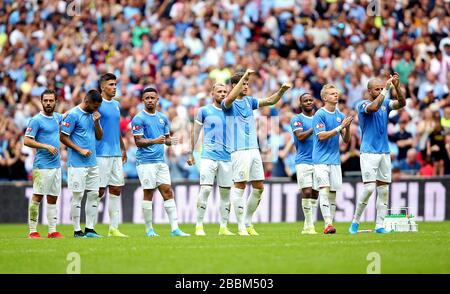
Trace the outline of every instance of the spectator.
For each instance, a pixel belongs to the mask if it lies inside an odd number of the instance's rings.
[[[389,138],[390,140],[398,145],[398,153],[397,160],[400,161],[406,158],[407,151],[411,148],[412,148],[414,143],[412,135],[407,131],[406,130],[406,126],[408,122],[406,119],[402,118],[399,122],[399,131],[394,134]]]
[[[417,153],[415,149],[414,148],[410,148],[407,152],[406,158],[399,161],[398,167],[403,175],[418,175],[421,168],[419,161],[417,159]]]

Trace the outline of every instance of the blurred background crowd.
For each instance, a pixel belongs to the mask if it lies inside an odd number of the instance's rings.
[[[0,180],[25,180],[30,178],[34,152],[22,145],[23,132],[30,118],[41,110],[39,95],[47,87],[58,92],[58,112],[65,112],[79,103],[89,89],[96,88],[99,76],[110,71],[118,77],[117,97],[121,105],[121,131],[128,149],[128,161],[124,169],[128,178],[136,178],[135,157],[136,148],[130,129],[131,118],[144,107],[140,100],[141,91],[148,86],[156,86],[160,94],[160,109],[170,117],[172,134],[180,139],[180,144],[167,149],[167,157],[173,180],[198,179],[198,168],[186,165],[189,148],[189,130],[198,108],[211,102],[210,89],[214,82],[226,82],[236,70],[254,68],[257,73],[250,83],[252,95],[260,99],[275,92],[283,82],[291,81],[293,86],[276,106],[255,111],[259,127],[258,135],[267,177],[295,177],[295,155],[289,123],[292,116],[299,112],[298,96],[307,91],[313,93],[317,107],[321,107],[320,90],[325,83],[333,83],[343,92],[337,107],[346,114],[353,112],[355,104],[366,96],[367,81],[374,77],[383,77],[396,70],[408,101],[404,109],[391,112],[388,129],[395,180],[405,174],[426,176],[450,174],[450,99],[449,95],[450,45],[450,7],[446,0],[339,1],[333,0],[79,0],[30,0],[24,1],[0,0]],[[343,175],[356,175],[360,172],[359,159],[360,134],[357,119],[353,123],[351,144],[341,146]],[[64,147],[62,151],[63,169],[67,154]]]

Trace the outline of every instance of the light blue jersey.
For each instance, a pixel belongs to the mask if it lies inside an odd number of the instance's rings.
[[[387,129],[388,123],[388,118],[390,110],[390,99],[385,99],[378,111],[367,113],[366,110],[367,106],[370,105],[371,101],[365,100],[359,102],[356,107],[357,110],[361,133],[361,145],[360,149],[361,153],[389,154],[390,152]]]
[[[201,157],[213,160],[222,161],[231,161],[231,156],[226,144],[226,129],[225,116],[223,110],[211,104],[199,109],[196,119],[196,122],[202,125],[204,130],[204,137],[202,153]]]
[[[48,150],[44,149],[38,148],[34,159],[33,169],[54,169],[60,167],[60,142],[59,133],[62,120],[61,114],[54,112],[52,116],[47,116],[42,113],[35,115],[30,121],[25,132],[25,136],[29,137],[40,143],[50,145],[54,147],[58,150],[58,154],[56,155],[51,154]]]
[[[313,125],[314,129],[313,138],[313,150],[314,150],[312,158],[314,164],[341,165],[339,143],[339,139],[340,133],[328,139],[323,141],[319,141],[318,137],[318,133],[325,131],[329,131],[341,125],[341,124],[345,117],[337,108],[334,112],[329,112],[323,107],[316,112],[313,118]]]
[[[250,96],[246,96],[241,99],[236,99],[229,108],[225,108],[224,102],[222,102],[222,108],[225,114],[226,120],[227,144],[225,145],[229,146],[231,152],[240,150],[259,149],[257,140],[256,125],[253,114],[253,110],[257,109],[259,105],[258,99]]]
[[[96,160],[96,145],[95,130],[93,114],[86,112],[78,106],[70,110],[70,111],[62,122],[61,132],[69,136],[73,143],[83,149],[87,149],[92,152],[90,156],[83,156],[79,153],[71,148],[68,148],[68,167],[92,167],[97,165]]]
[[[291,126],[293,134],[295,146],[297,151],[295,159],[295,164],[313,164],[312,158],[313,148],[313,134],[306,139],[302,142],[298,140],[294,133],[297,131],[303,132],[307,131],[312,128],[313,117],[309,117],[301,113],[292,117],[291,122]]]
[[[103,135],[102,139],[96,142],[96,152],[98,157],[121,157],[120,140],[121,136],[120,129],[120,115],[119,102],[115,100],[108,101],[104,99],[98,111],[101,114],[100,123],[103,127]]]
[[[142,110],[132,119],[132,131],[134,136],[138,135],[142,135],[144,139],[154,139],[164,135],[170,134],[169,122],[167,116],[160,112],[155,112],[155,114],[151,114],[144,110]],[[145,147],[138,147],[136,154],[136,165],[151,163],[159,163],[164,162],[164,144],[155,144]]]

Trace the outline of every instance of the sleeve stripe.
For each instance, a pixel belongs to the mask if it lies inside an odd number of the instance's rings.
[[[34,139],[36,137],[30,134],[25,134],[25,137],[29,137]]]
[[[302,130],[303,132],[303,128],[301,127],[293,129],[293,133],[294,132],[298,130]]]
[[[319,131],[321,132],[317,132],[316,135],[317,135],[321,133],[326,132],[324,131]]]
[[[144,133],[136,133],[138,134],[134,133],[133,134],[134,136],[139,135],[144,135]]]
[[[196,123],[200,125],[203,125],[203,123],[202,123],[198,120],[196,118],[195,123]]]
[[[69,136],[70,136],[70,134],[64,131],[61,131],[61,133],[63,133]]]

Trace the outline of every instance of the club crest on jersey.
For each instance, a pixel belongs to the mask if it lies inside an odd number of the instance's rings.
[[[298,121],[296,121],[295,123],[294,121],[294,126],[299,127],[303,126],[302,125],[302,123]]]
[[[164,120],[160,118],[159,120],[160,124],[164,124]]]
[[[26,132],[31,132],[32,130],[31,126],[30,128],[29,126],[26,130]]]
[[[323,128],[326,126],[322,123],[318,123],[316,126],[316,128],[321,129],[319,128]]]
[[[135,131],[139,130],[142,128],[138,125],[136,125],[132,127],[132,130]]]
[[[386,110],[386,108],[383,104],[381,107],[381,110],[385,112]]]
[[[342,119],[339,117],[336,118],[336,119],[338,123],[341,123]]]
[[[62,125],[66,127],[70,127],[70,123],[65,121],[64,122],[63,120]]]

